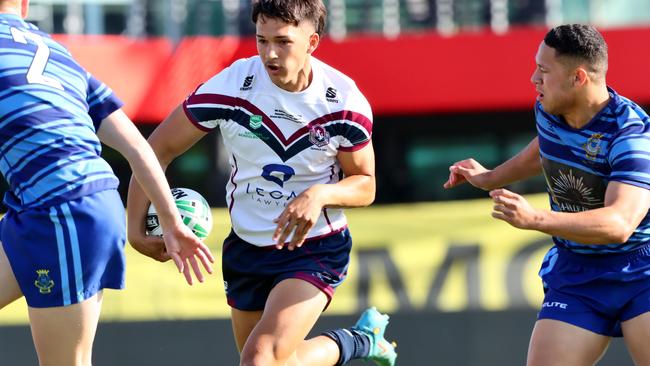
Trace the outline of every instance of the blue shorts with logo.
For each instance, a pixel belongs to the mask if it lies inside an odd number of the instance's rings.
[[[546,254],[540,272],[545,288],[545,298],[537,319],[555,319],[607,336],[622,337],[621,323],[644,313],[650,311],[650,246],[646,246],[627,253],[596,255],[580,254],[555,246]]]
[[[232,231],[224,241],[222,256],[222,269],[228,304],[234,308],[246,311],[256,311],[263,310],[267,299],[273,287],[284,279],[295,278],[309,282],[326,294],[328,298],[328,306],[336,287],[342,283],[346,276],[352,242],[349,230],[345,230],[322,238],[306,241],[303,246],[292,251],[286,249],[278,250],[275,246],[259,247],[246,242],[240,238]]]
[[[50,207],[28,209],[18,212],[9,210],[0,223],[0,240],[22,292],[29,306],[39,308],[65,306],[81,302],[94,295],[103,288],[120,289],[124,287],[124,274],[125,268],[124,247],[126,239],[124,207],[117,190],[105,190],[96,193]]]

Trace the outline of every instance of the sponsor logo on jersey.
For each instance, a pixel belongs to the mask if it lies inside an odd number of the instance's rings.
[[[337,98],[337,91],[336,89],[332,87],[328,87],[326,91],[326,100],[332,103],[337,103],[339,102]]]
[[[257,139],[262,140],[264,141],[269,140],[270,137],[260,132],[254,131],[252,132],[247,130],[239,133],[238,132],[238,136],[241,137],[251,139]]]
[[[39,290],[40,294],[47,294],[51,293],[51,290],[54,286],[54,282],[49,276],[49,270],[44,269],[36,270],[37,278],[34,283]]]
[[[252,85],[254,81],[254,75],[250,75],[245,77],[242,87],[241,86],[240,90],[244,91],[252,89]]]
[[[601,150],[601,145],[603,135],[599,133],[593,133],[587,141],[583,146],[585,150],[587,159],[592,160],[596,160],[597,156]]]
[[[292,122],[299,123],[303,123],[301,115],[295,115],[280,109],[274,109],[274,114],[270,116],[273,119],[284,119]]]
[[[281,187],[283,187],[285,182],[291,179],[295,174],[295,170],[291,167],[286,165],[276,164],[269,164],[263,167],[262,177],[266,180],[275,183]]]
[[[261,127],[263,120],[262,116],[258,115],[251,115],[250,118],[249,122],[249,126],[254,129],[257,129]]]
[[[330,136],[329,132],[319,125],[313,125],[315,126],[310,126],[310,130],[309,141],[314,145],[318,147],[322,147],[328,145],[330,141]]]
[[[547,183],[549,193],[553,202],[562,212],[581,212],[602,207],[604,204],[604,198],[607,185],[603,179],[595,175],[577,168],[568,166],[542,157],[542,164]]]
[[[285,206],[287,202],[296,197],[297,195],[294,191],[286,192],[278,189],[274,190],[270,190],[266,188],[256,187],[248,183],[246,189],[246,193],[250,195],[251,199],[261,204],[269,206]],[[269,164],[263,167],[261,176],[266,180],[274,183],[283,188],[285,183],[291,179],[295,174],[294,169],[290,166],[278,164]]]

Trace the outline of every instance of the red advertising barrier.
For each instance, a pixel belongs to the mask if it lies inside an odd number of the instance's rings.
[[[442,36],[432,32],[402,35],[395,40],[373,35],[360,35],[337,43],[326,37],[314,55],[344,72],[355,80],[370,102],[376,115],[405,115],[475,111],[516,110],[530,108],[534,99],[534,90],[529,80],[535,66],[534,57],[546,29],[514,29],[503,35],[497,35],[487,30],[462,33],[449,37]],[[133,40],[118,36],[86,36],[64,37],[58,36],[58,40],[65,44],[82,65],[113,88],[126,104],[125,110],[135,121],[156,123],[165,117],[183,98],[200,84],[238,58],[256,55],[254,38],[212,37],[193,37],[184,39],[176,48],[166,39]],[[647,62],[650,58],[650,48],[644,46],[650,38],[650,28],[628,28],[603,31],[609,45],[610,61],[609,84],[622,94],[642,104],[650,103],[650,75],[647,71]]]
[[[174,52],[172,41],[161,38],[142,40],[136,40],[124,37],[111,35],[99,36],[55,36],[55,39],[65,45],[82,66],[98,78],[110,86],[125,103],[124,110],[132,118],[136,117],[141,109],[148,108],[149,103],[148,92],[157,82],[157,78],[164,70],[165,65]],[[150,122],[157,122],[160,118],[155,118]]]

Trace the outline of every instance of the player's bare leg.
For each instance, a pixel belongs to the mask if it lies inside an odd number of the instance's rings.
[[[45,308],[29,308],[29,314],[33,338],[39,360],[40,366],[91,366],[92,346],[98,323],[102,301],[102,291],[81,303],[63,307]]]
[[[23,296],[22,292],[20,289],[10,264],[4,250],[1,241],[0,243],[0,309],[4,308],[4,307]]]
[[[592,366],[600,359],[606,350],[610,341],[609,337],[597,334],[570,324],[555,320],[545,319],[537,321],[533,330],[529,347],[528,354],[527,366],[544,366],[561,365],[584,366]]]
[[[311,358],[318,359],[326,359],[328,354],[338,353],[338,346],[328,337],[320,336],[302,342],[294,355],[287,361],[287,365],[295,364],[298,360]],[[231,309],[233,330],[238,350],[240,354],[248,337],[262,316],[262,311],[244,311],[232,308]]]
[[[305,342],[305,338],[316,322],[327,303],[327,298],[325,294],[313,285],[305,281],[297,279],[287,279],[275,286],[268,297],[263,315],[249,336],[242,351],[240,365],[244,366],[305,365],[333,365],[339,360],[338,347],[334,341],[325,337],[318,337]],[[326,348],[325,353],[319,348]]]
[[[233,308],[231,308],[231,319],[233,331],[237,348],[241,354],[245,343],[254,328],[262,317],[262,311],[244,311]]]
[[[621,324],[625,342],[631,356],[634,361],[635,365],[650,365],[650,349],[648,346],[650,338],[650,312],[647,312],[636,317],[626,321]]]
[[[298,348],[285,364],[287,366],[317,366],[326,365],[328,366],[335,365],[339,358],[339,347],[331,338],[324,336],[318,336],[313,338],[303,341]]]

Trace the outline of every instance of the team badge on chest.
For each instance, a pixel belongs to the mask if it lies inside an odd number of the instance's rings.
[[[596,133],[591,135],[591,136],[583,146],[585,150],[586,156],[589,160],[596,160],[597,156],[601,150],[601,145],[603,134]]]
[[[330,141],[330,134],[326,129],[319,125],[310,126],[310,134],[309,139],[312,144],[318,147],[322,147],[328,145]]]

